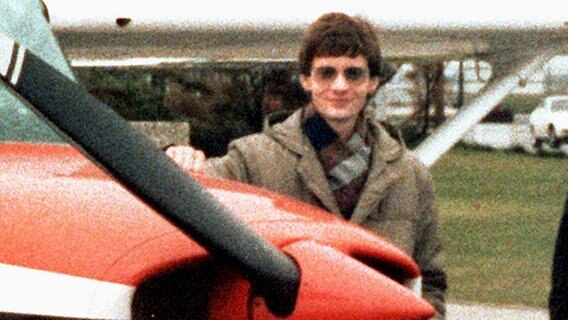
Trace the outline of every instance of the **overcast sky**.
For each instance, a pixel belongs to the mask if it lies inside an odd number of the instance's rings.
[[[94,20],[119,16],[128,16],[134,18],[179,20],[190,16],[207,21],[211,19],[257,21],[277,13],[280,18],[303,21],[310,21],[323,12],[334,10],[353,13],[354,8],[364,8],[363,12],[374,17],[379,17],[384,22],[426,22],[435,21],[451,23],[464,22],[472,22],[490,24],[497,22],[512,21],[568,21],[565,2],[548,0],[513,2],[509,1],[487,0],[452,1],[446,0],[413,0],[369,1],[307,0],[297,1],[293,0],[267,1],[250,0],[230,1],[209,0],[196,3],[191,1],[171,0],[145,1],[127,0],[44,0],[48,6],[54,23],[77,23],[88,18]]]

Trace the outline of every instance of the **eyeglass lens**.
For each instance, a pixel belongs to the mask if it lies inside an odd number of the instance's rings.
[[[367,73],[365,69],[360,67],[350,67],[343,70],[344,78],[351,82],[355,82],[364,79]],[[335,68],[331,67],[323,67],[315,69],[316,78],[320,80],[325,82],[329,82],[335,80],[339,73]]]

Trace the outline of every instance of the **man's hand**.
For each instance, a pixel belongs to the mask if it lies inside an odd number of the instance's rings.
[[[206,158],[204,153],[200,150],[195,149],[190,146],[173,146],[166,149],[166,155],[168,156],[184,169],[187,170],[191,170],[201,172],[205,169],[205,162]]]

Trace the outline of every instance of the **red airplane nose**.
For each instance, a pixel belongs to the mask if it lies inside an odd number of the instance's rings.
[[[301,241],[288,246],[282,249],[297,261],[301,271],[301,284],[298,298],[294,312],[284,319],[316,319],[320,320],[333,319],[353,320],[406,319],[427,319],[435,315],[435,309],[409,289],[376,270],[329,246],[324,246],[312,241]],[[212,319],[280,319],[271,314],[260,297],[256,297],[250,291],[250,287],[246,281],[238,278],[236,274],[226,274],[225,278],[219,281],[220,285],[212,297],[210,308],[213,314]]]

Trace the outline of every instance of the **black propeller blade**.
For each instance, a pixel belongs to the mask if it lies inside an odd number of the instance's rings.
[[[5,65],[0,65],[0,78],[12,88],[14,95],[28,102],[34,111],[41,115],[66,138],[81,149],[84,153],[141,199],[198,242],[215,256],[231,265],[250,281],[254,289],[265,298],[267,305],[274,314],[281,316],[289,315],[294,309],[300,282],[299,270],[293,260],[261,238],[231,214],[194,180],[165,156],[161,150],[107,106],[92,96],[79,85],[30,52],[14,43],[6,43],[9,38],[0,34],[0,64],[3,60]]]

